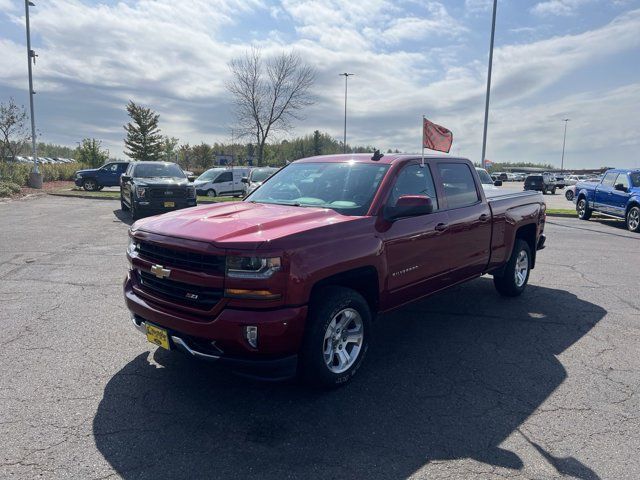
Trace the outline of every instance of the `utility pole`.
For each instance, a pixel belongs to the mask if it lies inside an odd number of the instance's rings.
[[[348,77],[356,74],[344,72],[338,75],[345,77],[345,82],[344,117],[344,124],[343,147],[343,153],[346,153],[347,146],[346,142],[347,122],[347,89]]]
[[[28,76],[29,86],[30,110],[30,115],[32,135],[32,144],[33,170],[30,174],[29,179],[29,185],[34,188],[42,188],[42,175],[39,174],[36,141],[36,136],[34,110],[34,102],[33,98],[34,92],[33,88],[32,67],[32,58],[34,65],[36,54],[31,48],[30,30],[29,9],[30,6],[35,6],[35,4],[28,0],[25,0],[26,33],[27,41]]]
[[[562,150],[561,169],[561,173],[563,173],[564,161],[565,151],[566,135],[567,129],[567,125],[570,120],[569,118],[568,118],[561,120],[565,122],[564,128],[563,145]]]
[[[483,135],[482,154],[481,160],[482,168],[485,168],[485,162],[486,146],[489,110],[491,81],[492,65],[495,31],[497,4],[497,0],[493,0],[492,24],[490,42],[488,70],[487,82],[486,97]]]

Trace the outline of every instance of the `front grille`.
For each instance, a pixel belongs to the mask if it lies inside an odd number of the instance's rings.
[[[151,294],[159,298],[190,307],[205,310],[211,310],[223,296],[223,290],[220,288],[214,288],[188,284],[164,278],[158,278],[154,275],[148,272],[138,271],[138,279],[141,286]]]
[[[225,256],[219,255],[204,254],[163,247],[148,242],[138,241],[138,252],[139,256],[154,263],[160,264],[164,266],[170,266],[183,269],[208,273],[223,273],[225,268]]]
[[[186,188],[178,187],[155,187],[150,189],[150,194],[151,198],[176,199],[182,199],[186,198]]]

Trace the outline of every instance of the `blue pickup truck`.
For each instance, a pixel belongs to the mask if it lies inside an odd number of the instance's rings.
[[[579,219],[588,220],[593,212],[598,212],[606,215],[624,219],[629,230],[635,232],[640,232],[640,169],[613,169],[606,172],[600,183],[578,182],[575,187],[575,197],[576,209]]]

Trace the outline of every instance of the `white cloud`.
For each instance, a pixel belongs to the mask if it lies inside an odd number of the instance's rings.
[[[547,0],[536,4],[531,10],[534,14],[542,16],[564,16],[573,15],[578,8],[582,5],[589,2],[591,0]]]
[[[491,11],[493,4],[493,0],[465,0],[465,8],[469,11],[474,12],[478,12]]]

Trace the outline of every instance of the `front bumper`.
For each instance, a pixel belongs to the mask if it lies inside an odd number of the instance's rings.
[[[78,187],[82,187],[83,185],[84,178],[82,177],[76,177],[74,181],[75,185]]]
[[[543,234],[541,234],[539,238],[537,243],[536,250],[541,250],[545,248],[545,246],[546,236]]]
[[[156,200],[157,199],[143,200],[139,199],[135,200],[135,209],[141,214],[156,214],[197,206],[197,200],[195,199],[178,199]],[[174,206],[172,207],[164,207],[165,202],[173,202]]]
[[[178,309],[169,309],[146,300],[134,291],[131,279],[127,278],[124,284],[125,303],[131,312],[134,324],[138,330],[146,333],[146,321],[168,330],[171,347],[198,359],[227,365],[236,372],[244,375],[271,380],[281,380],[295,376],[297,369],[297,356],[302,340],[307,312],[307,306],[264,310],[243,310],[224,308],[213,318],[193,316]],[[258,349],[251,347],[244,336],[244,326],[253,325],[258,327]]]

